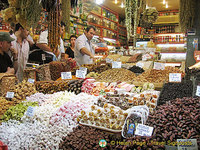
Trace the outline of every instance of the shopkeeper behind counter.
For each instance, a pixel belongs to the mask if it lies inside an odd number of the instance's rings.
[[[4,73],[13,74],[16,72],[17,68],[17,63],[18,65],[17,58],[17,51],[15,49],[11,49],[11,41],[14,41],[15,39],[9,36],[11,35],[7,32],[0,32],[0,73]],[[10,56],[7,54],[10,49],[13,59],[13,63],[11,60]]]
[[[75,45],[75,49],[74,53],[75,59],[77,63],[78,66],[80,66],[84,64],[92,64],[94,59],[95,59],[94,57],[95,51],[92,45],[91,40],[92,39],[94,35],[96,30],[95,27],[91,26],[88,26],[83,34],[77,38]]]

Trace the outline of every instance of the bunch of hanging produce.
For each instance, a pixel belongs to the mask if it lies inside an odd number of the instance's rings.
[[[142,17],[141,22],[142,26],[146,27],[150,26],[154,23],[155,23],[158,18],[158,12],[155,7],[150,7],[146,9],[143,13],[141,19]]]
[[[60,44],[60,30],[59,26],[60,28],[61,17],[60,12],[61,14],[60,4],[60,0],[58,0],[56,4],[55,3],[56,7],[54,7],[50,8],[50,11],[48,15],[49,15],[48,30],[48,43],[54,54],[57,56],[59,55],[58,47]]]
[[[42,6],[40,2],[40,0],[8,0],[9,6],[9,8],[2,10],[2,14],[3,18],[4,21],[10,23],[19,23],[24,27],[33,27],[37,25],[41,15],[42,10]]]

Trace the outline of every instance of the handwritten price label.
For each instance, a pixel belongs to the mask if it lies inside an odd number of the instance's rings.
[[[85,71],[81,70],[76,70],[76,77],[79,78],[83,78],[84,80],[85,76]]]
[[[197,86],[196,95],[197,96],[199,96],[200,98],[200,86]]]
[[[181,82],[182,79],[181,74],[182,73],[169,73],[169,82]]]
[[[164,70],[165,68],[165,64],[163,63],[154,62],[154,68],[152,69],[160,70]]]
[[[147,126],[142,124],[138,124],[136,128],[135,135],[144,136],[151,136],[153,131],[153,127]]]
[[[177,139],[177,142],[178,150],[198,150],[197,139]]]
[[[7,98],[8,98],[12,99],[14,96],[14,92],[7,92],[6,97]]]
[[[29,106],[26,112],[26,115],[30,117],[33,117],[36,109],[34,108],[36,107]]]
[[[121,68],[122,63],[120,62],[115,61],[113,62],[112,63],[112,68]]]
[[[80,67],[80,69],[78,69],[84,71],[85,75],[87,74],[87,68],[83,67]]]
[[[137,65],[136,66],[140,67],[141,68],[145,67],[144,66],[144,63],[139,62],[135,64]]]
[[[35,80],[30,78],[29,77],[28,82],[34,84]]]
[[[72,79],[72,75],[71,72],[61,72],[61,78],[64,79]]]
[[[45,61],[46,59],[46,58],[45,54],[42,54],[42,60]]]

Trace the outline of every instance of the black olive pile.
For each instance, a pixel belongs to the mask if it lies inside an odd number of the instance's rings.
[[[158,101],[158,105],[161,105],[170,100],[172,100],[178,98],[188,97],[192,97],[193,89],[193,85],[192,81],[189,80],[184,82],[178,83],[165,83],[162,90]]]
[[[137,66],[131,66],[133,67],[129,68],[129,70],[135,73],[143,73],[144,71],[144,69]]]

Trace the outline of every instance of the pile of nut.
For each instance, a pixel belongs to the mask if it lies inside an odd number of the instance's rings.
[[[66,91],[75,92],[73,93],[77,94],[81,93],[81,90],[82,84],[84,80],[62,80],[60,81],[39,81],[35,82],[35,84],[37,91],[38,91],[45,94],[52,94],[56,92],[63,91],[68,90]]]
[[[35,88],[34,84],[24,81],[22,81],[22,82],[18,84],[11,88],[9,92],[14,92],[14,98],[13,96],[12,101],[15,101],[16,102],[20,100],[25,100],[27,96],[29,96],[36,93],[37,92]]]
[[[117,81],[125,82],[129,82],[133,81],[136,77],[136,75],[132,72],[126,69],[120,68],[119,69],[117,68],[113,69],[110,69],[103,72],[96,78],[97,81],[108,82],[119,82]]]
[[[174,67],[165,67],[165,69],[163,70],[157,70],[153,69],[145,72],[138,76],[135,80],[139,82],[145,82],[156,83],[160,83],[165,81],[169,81],[169,73],[182,73],[182,76],[184,76],[184,73],[180,70]]]

